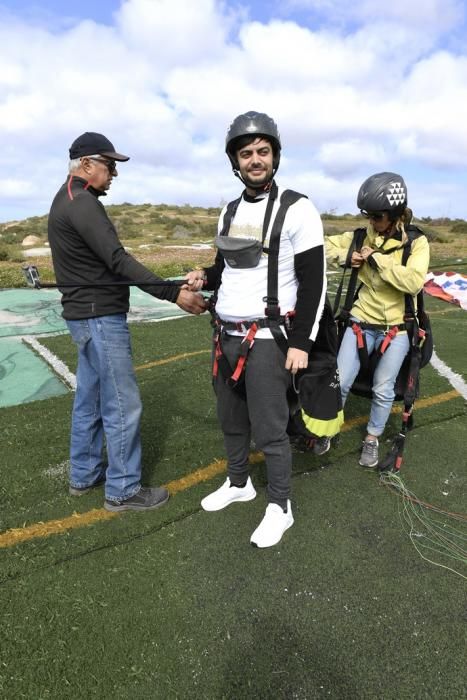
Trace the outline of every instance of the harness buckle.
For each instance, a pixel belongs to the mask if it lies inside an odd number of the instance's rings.
[[[280,308],[278,300],[276,297],[271,297],[265,296],[263,298],[263,302],[266,303],[265,312],[265,316],[268,318],[272,318],[274,319],[280,317]]]

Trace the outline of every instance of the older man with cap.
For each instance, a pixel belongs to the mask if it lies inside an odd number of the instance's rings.
[[[187,312],[199,314],[206,310],[202,295],[164,282],[125,251],[99,197],[105,195],[117,173],[116,162],[128,161],[129,157],[118,153],[111,142],[101,133],[87,132],[77,138],[70,147],[69,176],[54,198],[49,215],[48,234],[56,277],[62,296],[63,314],[78,351],[77,386],[72,418],[70,460],[70,495],[79,496],[105,482],[105,508],[110,511],[154,509],[164,504],[170,497],[166,489],[141,487],[141,454],[140,419],[142,407],[132,361],[130,337],[126,317],[129,307],[129,287],[125,282],[137,281],[140,288],[153,296],[175,303]],[[103,457],[104,437],[106,442],[107,460]]]

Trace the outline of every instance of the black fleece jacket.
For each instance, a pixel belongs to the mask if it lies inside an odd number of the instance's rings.
[[[175,303],[180,289],[173,286],[152,286],[154,282],[163,281],[124,250],[115,229],[98,197],[106,194],[89,186],[86,180],[75,176],[69,176],[54,198],[48,218],[48,235],[57,283],[62,294],[63,317],[69,321],[127,312],[129,308],[129,287],[125,285],[120,286],[80,287],[80,284],[132,281],[144,282],[139,287],[151,295]],[[76,283],[77,287],[59,287],[71,283]]]

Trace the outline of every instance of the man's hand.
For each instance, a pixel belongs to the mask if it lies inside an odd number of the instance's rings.
[[[192,291],[198,291],[202,289],[204,285],[205,273],[203,269],[197,269],[187,273],[184,279],[187,280],[187,284],[182,287],[184,289],[188,289]]]
[[[308,353],[299,349],[295,348],[289,348],[287,354],[285,368],[293,374],[295,374],[300,370],[307,368],[308,364]]]
[[[177,298],[176,303],[183,310],[196,315],[202,314],[207,308],[207,303],[201,294],[182,288],[179,293]]]

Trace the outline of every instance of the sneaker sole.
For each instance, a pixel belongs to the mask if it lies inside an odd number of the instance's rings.
[[[287,526],[284,530],[281,536],[277,541],[273,542],[270,544],[259,544],[250,539],[250,543],[253,547],[258,548],[268,548],[274,546],[275,546],[281,542],[283,536],[288,529],[294,524],[294,520],[292,518],[292,522],[289,524]]]
[[[359,465],[364,468],[371,469],[375,469],[378,465],[379,462],[377,460],[375,463],[371,464],[364,464],[360,461],[359,460]]]
[[[316,456],[321,456],[329,452],[331,446],[329,443],[328,448],[322,451],[316,451],[313,449],[312,448],[312,453]]]
[[[166,499],[155,504],[148,505],[136,504],[113,504],[106,501],[104,503],[104,509],[111,512],[121,512],[133,510],[134,511],[144,511],[157,509],[167,503],[171,495],[168,495]]]
[[[205,512],[216,512],[223,509],[232,504],[238,502],[246,502],[256,499],[256,492],[252,495],[239,497],[229,501],[219,506],[214,508],[210,507],[206,507],[203,505],[203,501],[201,501],[201,506]]]

